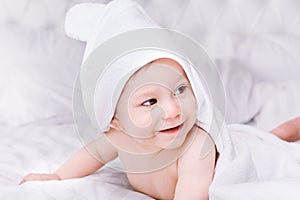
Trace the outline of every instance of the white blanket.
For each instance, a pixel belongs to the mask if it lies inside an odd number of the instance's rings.
[[[215,176],[212,184],[210,188],[210,199],[215,200],[252,199],[267,200],[300,199],[300,192],[299,188],[300,182],[300,143],[290,143],[282,141],[270,133],[261,131],[252,127],[244,125],[230,125],[227,132],[225,131],[221,137],[217,146],[220,156],[217,163]]]

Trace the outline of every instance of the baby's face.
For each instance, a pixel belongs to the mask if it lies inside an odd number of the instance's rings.
[[[115,115],[116,120],[120,130],[129,135],[135,140],[145,146],[167,149],[179,147],[184,141],[189,131],[195,123],[197,110],[197,103],[190,84],[181,66],[173,60],[164,58],[156,60],[146,65],[138,71],[129,79],[124,88],[118,102]]]

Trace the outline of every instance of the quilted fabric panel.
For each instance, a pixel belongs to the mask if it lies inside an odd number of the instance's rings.
[[[230,59],[253,72],[257,77],[266,80],[278,80],[299,79],[296,74],[300,74],[300,60],[299,56],[300,50],[300,1],[294,0],[212,0],[208,1],[202,0],[191,0],[187,1],[173,0],[166,0],[162,1],[156,0],[149,1],[137,0],[142,3],[150,15],[163,26],[169,28],[177,30],[193,38],[205,47],[211,57],[215,59]]]
[[[94,2],[105,3],[108,1],[102,0],[91,0],[93,1],[85,0],[30,0],[2,0],[0,3],[0,23],[3,24],[17,26],[22,26],[27,27],[36,31],[51,31],[58,32],[64,34],[64,23],[65,15],[68,9],[74,5],[78,3],[87,2]]]

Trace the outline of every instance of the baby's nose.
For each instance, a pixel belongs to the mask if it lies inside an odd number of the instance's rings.
[[[180,116],[181,110],[180,102],[178,101],[176,97],[173,97],[171,98],[167,101],[164,103],[163,108],[163,109],[165,113],[165,119],[171,118],[175,118],[179,116]]]

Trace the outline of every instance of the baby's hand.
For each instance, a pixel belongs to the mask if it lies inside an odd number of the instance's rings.
[[[54,174],[37,174],[31,173],[27,175],[21,180],[22,181],[18,184],[20,185],[24,183],[24,182],[31,181],[40,181],[57,180],[61,180],[61,179],[58,175]]]

